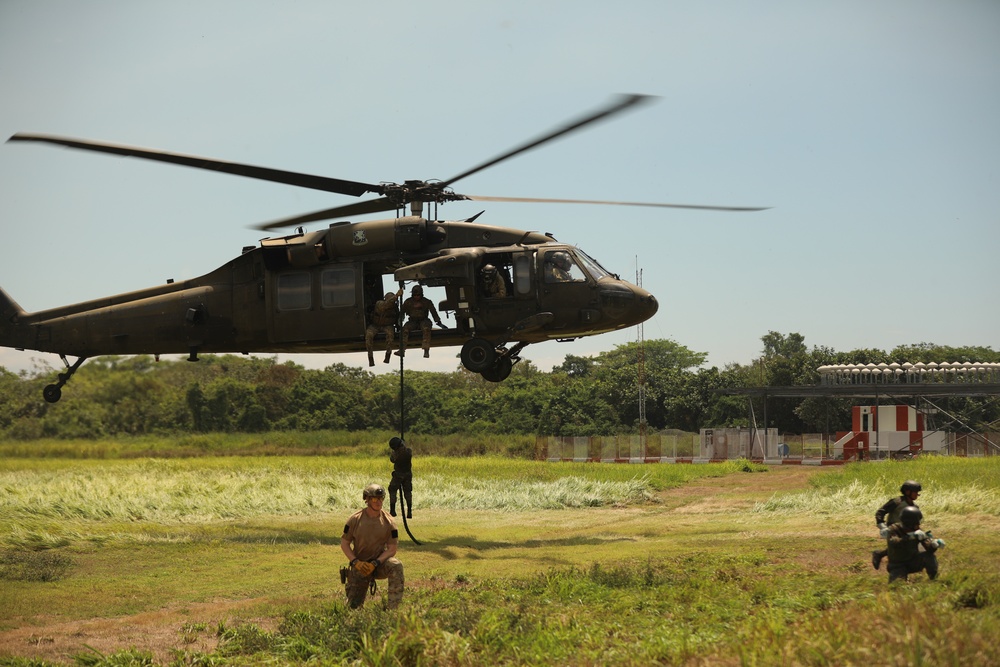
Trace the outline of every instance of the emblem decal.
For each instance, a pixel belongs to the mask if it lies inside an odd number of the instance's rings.
[[[358,246],[367,244],[367,239],[365,230],[355,230],[353,233],[353,245]]]

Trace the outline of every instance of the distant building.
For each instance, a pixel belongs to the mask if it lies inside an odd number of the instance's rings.
[[[947,448],[947,433],[943,431],[926,431],[925,414],[908,405],[884,405],[880,406],[853,406],[852,411],[852,431],[838,432],[834,448],[835,454],[842,454],[843,460],[868,460],[902,454],[914,455],[924,451],[939,452]]]

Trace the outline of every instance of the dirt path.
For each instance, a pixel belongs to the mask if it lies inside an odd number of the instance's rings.
[[[830,471],[830,467],[789,465],[771,467],[767,473],[736,473],[714,478],[701,478],[683,486],[661,492],[657,497],[667,508],[680,513],[709,510],[722,506],[743,507],[766,500],[778,492],[793,492],[808,488],[808,481],[812,476]]]
[[[92,648],[104,655],[131,648],[152,653],[158,663],[169,664],[174,658],[173,650],[209,653],[217,647],[216,629],[221,621],[231,627],[242,622],[252,622],[266,630],[273,630],[274,619],[255,618],[253,610],[258,603],[267,604],[266,598],[168,606],[157,610],[124,617],[45,622],[0,632],[0,656],[9,655],[39,659],[62,664],[72,664],[74,655],[90,653]],[[735,473],[715,478],[705,478],[657,494],[665,507],[677,513],[712,511],[724,507],[744,507],[770,498],[774,493],[807,489],[809,478],[830,469],[813,466],[774,466],[766,473]]]

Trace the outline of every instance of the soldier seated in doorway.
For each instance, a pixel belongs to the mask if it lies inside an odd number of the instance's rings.
[[[366,329],[365,340],[369,366],[374,366],[373,348],[375,335],[380,332],[385,333],[386,343],[386,349],[384,363],[389,363],[391,353],[394,343],[394,336],[399,315],[398,299],[404,294],[401,288],[397,293],[388,292],[383,299],[377,301],[373,309],[371,320]]]

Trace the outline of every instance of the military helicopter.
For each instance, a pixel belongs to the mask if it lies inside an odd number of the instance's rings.
[[[452,201],[547,202],[751,211],[759,208],[577,200],[474,196],[455,193],[450,186],[459,180],[550,141],[651,99],[643,95],[628,95],[447,180],[371,184],[127,146],[46,135],[17,133],[8,142],[41,142],[71,148],[146,159],[353,196],[375,193],[376,198],[259,225],[258,230],[297,228],[292,234],[260,240],[260,246],[246,246],[240,256],[200,277],[34,313],[26,312],[0,288],[0,346],[57,353],[67,368],[42,392],[46,402],[58,402],[64,385],[88,358],[102,355],[187,354],[190,361],[197,361],[199,353],[329,353],[365,351],[365,333],[375,302],[385,294],[386,277],[401,286],[408,282],[446,289],[439,309],[454,316],[455,326],[432,331],[431,347],[460,346],[462,366],[495,383],[507,378],[526,345],[553,339],[564,341],[630,327],[651,318],[659,307],[654,295],[608,271],[579,248],[558,242],[553,235],[476,223],[477,215],[462,221],[425,219],[422,210]],[[505,296],[490,295],[484,290],[482,269],[488,265],[503,279]],[[395,210],[397,218],[352,222],[340,219]],[[306,231],[301,224],[336,219],[325,229]],[[408,346],[420,346],[419,335]]]

